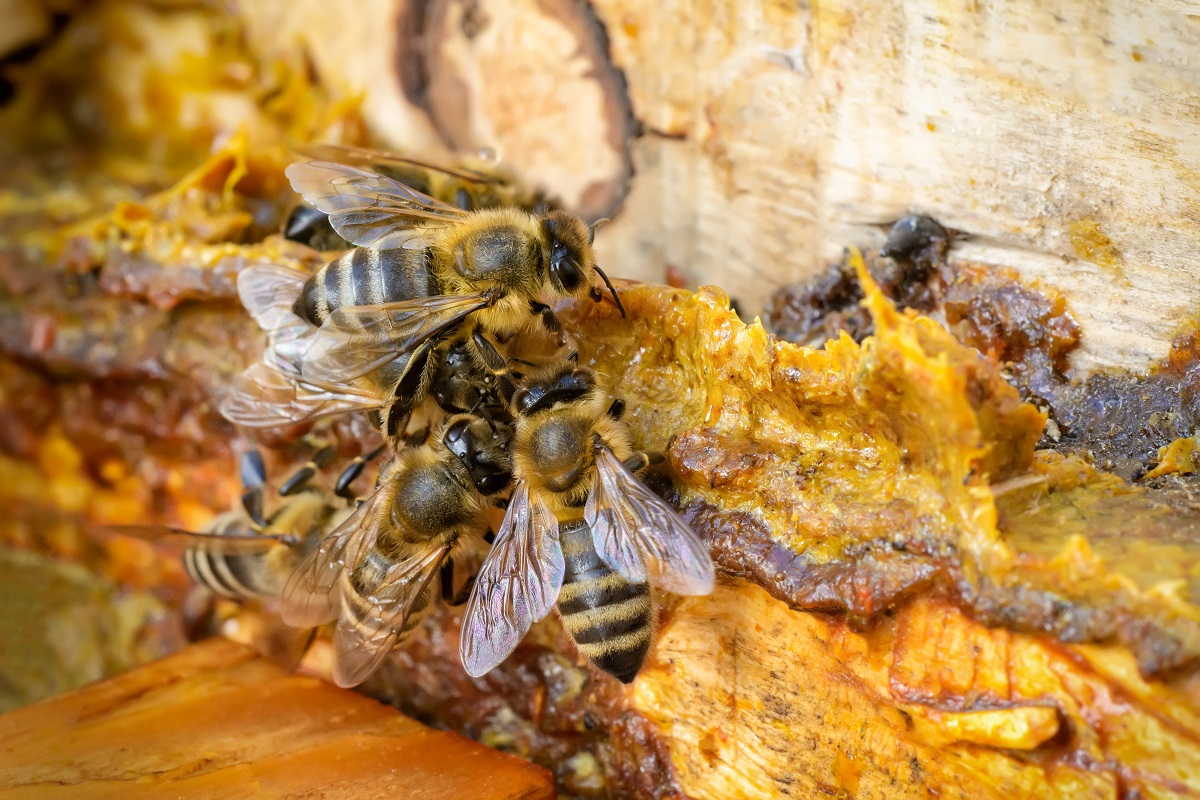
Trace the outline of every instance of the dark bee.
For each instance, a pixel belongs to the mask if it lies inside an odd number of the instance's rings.
[[[442,597],[454,598],[445,570],[456,550],[487,534],[486,508],[490,498],[506,490],[511,483],[510,428],[478,417],[461,415],[450,418],[432,444],[401,450],[383,470],[374,494],[351,516],[325,539],[300,565],[283,590],[284,620],[296,626],[314,626],[335,620],[333,677],[340,686],[351,687],[365,680],[418,622],[422,611],[433,601],[433,582],[442,574]]]
[[[635,475],[653,461],[650,455],[633,452],[627,427],[620,420],[624,405],[597,388],[594,374],[569,362],[563,367],[523,382],[511,404],[516,419],[513,448],[515,486],[504,519],[467,604],[460,647],[464,666],[473,677],[484,674],[508,657],[532,624],[556,607],[583,655],[623,682],[631,682],[639,670],[651,643],[652,609],[648,584],[679,594],[698,595],[710,593],[714,578],[712,560],[703,544],[668,504],[644,486]]]

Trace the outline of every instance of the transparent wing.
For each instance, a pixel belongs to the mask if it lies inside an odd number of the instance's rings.
[[[417,349],[421,344],[453,328],[470,314],[494,304],[494,294],[476,293],[436,296],[380,305],[349,306],[337,309],[313,335],[299,361],[304,379],[320,382],[340,383],[361,377]]]
[[[233,553],[246,553],[263,552],[279,544],[296,545],[300,541],[295,537],[286,535],[268,534],[230,534],[214,532],[196,532],[163,525],[101,525],[94,528],[97,533],[127,536],[153,542],[174,541],[193,544],[203,541],[207,550],[214,552]]]
[[[277,367],[260,360],[248,367],[234,383],[231,391],[222,400],[219,407],[220,413],[228,420],[239,425],[255,428],[285,426],[351,412],[379,408],[382,402],[378,392],[350,385],[334,387],[299,381],[282,373]]]
[[[530,495],[527,483],[520,480],[514,490],[506,513],[496,538],[479,572],[465,611],[460,642],[460,654],[466,672],[473,677],[482,676],[499,664],[515,649],[534,622],[546,616],[554,605],[561,589],[565,568],[564,558],[558,533],[558,521],[544,502]]]
[[[298,153],[312,160],[322,162],[331,162],[362,167],[376,171],[389,167],[413,168],[446,174],[467,182],[492,184],[504,182],[500,176],[477,171],[461,165],[453,166],[438,163],[428,160],[421,160],[391,152],[365,148],[328,144],[302,144],[292,148]]]
[[[243,305],[255,320],[261,329],[271,334],[273,340],[286,333],[287,338],[301,334],[311,328],[307,322],[294,314],[292,306],[300,295],[308,276],[297,270],[276,264],[255,264],[243,269],[237,276],[237,290]]]
[[[466,212],[374,171],[329,161],[310,161],[292,164],[285,171],[294,189],[311,204],[328,215],[333,228],[344,238],[357,246],[370,246],[385,235],[401,230],[420,226],[443,225],[459,221],[468,216]]]
[[[381,478],[381,486],[336,529],[326,536],[297,566],[285,585],[281,597],[281,615],[285,622],[296,627],[313,627],[331,621],[338,616],[337,595],[332,592],[345,568],[353,569],[361,560],[374,542],[377,534],[378,514],[385,512],[393,496],[385,473]]]
[[[356,686],[372,674],[400,640],[407,620],[417,602],[427,591],[449,552],[449,547],[442,546],[433,548],[393,566],[373,595],[364,599],[369,605],[369,612],[360,608],[358,601],[350,602],[345,593],[353,591],[349,586],[343,586],[342,610],[333,638],[334,665],[333,676],[336,684],[345,688]]]
[[[591,528],[596,551],[606,563],[628,581],[638,583],[647,581],[672,593],[683,595],[705,595],[712,591],[714,580],[713,564],[708,550],[691,529],[669,505],[643,485],[607,447],[600,447],[596,456],[595,480],[584,509],[585,520]]]

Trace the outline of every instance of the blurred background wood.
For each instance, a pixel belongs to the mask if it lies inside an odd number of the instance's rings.
[[[266,45],[306,41],[319,73],[348,92],[365,92],[367,118],[378,136],[401,147],[498,148],[510,167],[592,216],[614,218],[598,237],[602,262],[616,274],[659,281],[672,266],[690,286],[711,282],[729,289],[749,313],[758,313],[776,287],[817,274],[849,244],[880,244],[887,225],[906,212],[925,212],[961,234],[951,259],[1013,266],[1025,277],[1062,291],[1085,334],[1072,362],[1078,371],[1113,365],[1140,370],[1162,357],[1200,302],[1200,48],[1200,4],[1074,0],[950,5],[923,0],[899,3],[670,0],[650,5],[621,0],[535,2],[531,0],[373,0],[355,5],[354,15],[317,1],[254,0],[238,7]]]
[[[533,800],[556,796],[549,773],[528,762],[501,754],[456,734],[428,729],[386,706],[311,677],[291,675],[232,642],[214,639],[110,680],[0,716],[0,796],[7,798],[89,798],[340,797],[476,798],[491,800]]]

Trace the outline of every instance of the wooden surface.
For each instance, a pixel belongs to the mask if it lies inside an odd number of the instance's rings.
[[[631,689],[632,704],[671,741],[671,758],[681,792],[694,799],[827,797],[884,800],[933,797],[984,800],[1012,798],[1185,798],[1200,795],[1200,718],[1186,690],[1142,682],[1128,653],[1116,648],[1070,646],[979,625],[945,603],[922,600],[899,611],[894,619],[869,634],[854,632],[839,618],[793,611],[755,586],[737,582],[720,585],[711,597],[688,599],[662,621],[655,657]]]
[[[296,797],[379,798],[383,797],[518,800],[555,797],[553,784],[546,770],[494,751],[458,735],[426,728],[388,707],[310,677],[287,674],[237,643],[212,639],[169,658],[104,682],[0,716],[0,797],[7,798],[271,798]]]
[[[265,48],[305,43],[322,77],[346,92],[362,92],[375,134],[401,148],[494,146],[525,179],[545,185],[574,207],[614,221],[597,236],[600,260],[612,274],[660,281],[673,266],[690,285],[720,284],[756,314],[776,287],[817,274],[847,246],[880,244],[886,225],[907,212],[926,212],[962,234],[951,258],[1015,267],[1023,277],[1063,291],[1085,334],[1072,362],[1078,371],[1113,365],[1142,369],[1166,353],[1174,334],[1195,320],[1200,284],[1195,255],[1200,243],[1200,4],[1189,2],[940,3],[928,0],[881,4],[860,0],[794,4],[769,0],[571,3],[486,0],[370,0],[347,16],[318,1],[257,0],[240,8]],[[619,133],[636,132],[626,149]]]

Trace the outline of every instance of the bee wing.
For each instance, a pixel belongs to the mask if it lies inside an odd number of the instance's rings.
[[[332,144],[302,144],[292,147],[296,152],[315,161],[339,163],[367,168],[379,172],[378,167],[398,166],[403,167],[416,167],[424,170],[440,172],[468,182],[493,184],[504,181],[500,176],[477,171],[467,167],[446,165],[380,150]]]
[[[451,329],[472,313],[490,306],[495,297],[487,292],[462,294],[442,295],[377,305],[350,306],[336,309],[315,333],[300,360],[301,370],[306,379],[339,384],[365,375],[417,349],[421,344]]]
[[[374,541],[377,534],[377,516],[391,500],[392,494],[381,474],[381,486],[338,527],[324,538],[297,566],[285,585],[281,597],[281,615],[285,622],[296,627],[315,627],[337,618],[337,598],[333,591],[344,569],[351,568],[358,564]]]
[[[208,549],[229,553],[249,553],[266,551],[280,543],[294,546],[300,541],[294,536],[271,534],[227,534],[215,532],[196,532],[163,525],[145,524],[143,525],[104,525],[96,526],[95,530],[100,533],[127,536],[153,542],[176,540],[191,543],[205,542]]]
[[[357,246],[370,246],[386,234],[423,225],[443,225],[462,220],[468,213],[372,170],[328,161],[309,161],[292,164],[285,171],[294,189],[319,210],[327,214],[334,229],[344,238]]]
[[[334,654],[333,677],[336,684],[344,688],[356,686],[372,674],[400,640],[406,621],[416,603],[425,593],[449,552],[448,546],[430,548],[418,555],[396,564],[389,570],[383,582],[368,599],[371,611],[363,618],[343,600],[343,608],[333,638]]]
[[[529,493],[528,484],[523,480],[517,483],[496,538],[479,572],[465,610],[460,645],[460,654],[466,672],[473,677],[480,677],[502,662],[518,645],[533,623],[547,615],[557,600],[565,572],[565,563],[558,532],[558,521],[544,502]]]
[[[312,327],[293,312],[292,306],[300,295],[308,276],[293,268],[272,264],[254,264],[242,270],[237,276],[237,290],[243,305],[262,329],[274,338],[292,338],[305,332]]]
[[[285,426],[335,415],[378,408],[383,401],[377,393],[353,386],[323,386],[314,382],[304,382],[282,373],[278,367],[264,361],[258,361],[247,368],[235,382],[233,390],[220,401],[219,411],[226,419],[238,425],[255,428]]]
[[[669,505],[643,485],[607,447],[601,447],[597,452],[594,484],[585,505],[584,516],[591,530],[596,551],[605,562],[627,580],[634,583],[649,582],[670,592],[682,595],[705,595],[712,591],[714,580],[713,564],[708,550],[692,530]]]

